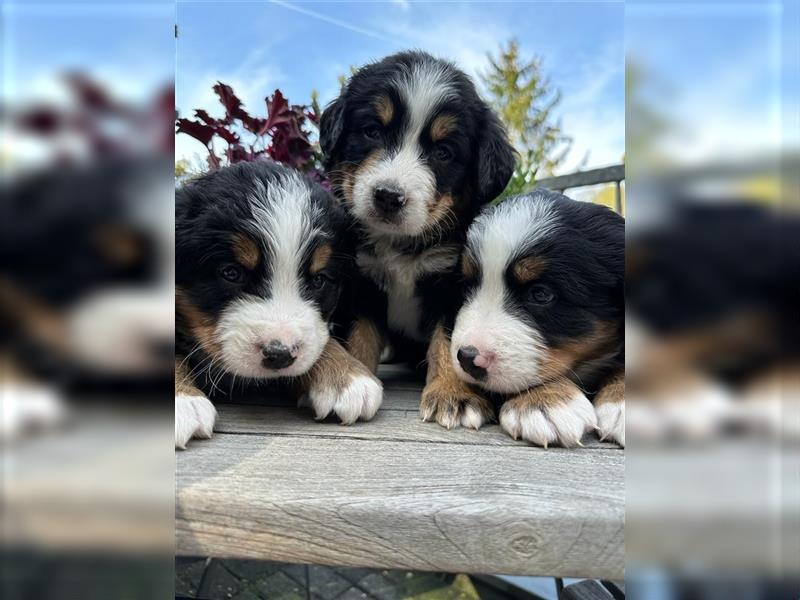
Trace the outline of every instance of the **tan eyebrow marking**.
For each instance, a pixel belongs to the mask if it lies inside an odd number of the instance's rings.
[[[527,283],[538,277],[543,271],[546,265],[546,261],[540,257],[530,256],[521,259],[514,264],[513,269],[514,276],[519,283]]]
[[[316,274],[323,270],[327,266],[332,254],[332,248],[330,244],[324,244],[324,245],[317,247],[313,253],[310,268],[310,274]]]
[[[433,121],[430,128],[430,134],[431,138],[434,142],[442,140],[455,130],[457,125],[457,120],[455,116],[451,114],[444,114],[436,117]]]
[[[377,99],[375,106],[379,118],[384,126],[387,126],[392,120],[394,116],[394,106],[390,98],[385,95],[383,95]]]
[[[232,244],[235,257],[238,262],[248,269],[253,270],[258,266],[260,260],[261,254],[257,245],[252,239],[245,235],[238,233],[234,234]]]

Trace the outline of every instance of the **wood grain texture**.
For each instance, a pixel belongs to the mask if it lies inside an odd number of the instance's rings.
[[[421,386],[419,380],[391,370],[381,373],[387,386],[387,399],[374,421],[347,426],[313,420],[310,413],[287,406],[220,405],[216,432],[211,440],[196,440],[176,456],[176,552],[180,555],[253,558],[293,562],[422,570],[606,578],[622,578],[624,561],[624,452],[612,445],[586,439],[589,448],[544,450],[510,439],[495,425],[476,432],[458,429],[449,432],[434,423],[421,423],[417,408]]]
[[[496,424],[483,426],[479,431],[462,428],[448,430],[435,423],[421,421],[418,409],[408,410],[400,408],[382,408],[371,422],[359,422],[344,427],[333,417],[321,422],[315,421],[311,409],[299,409],[292,407],[227,405],[217,405],[219,418],[215,427],[216,432],[234,434],[266,434],[289,437],[293,436],[392,441],[410,441],[453,444],[532,447],[529,443],[523,440],[514,440]],[[596,434],[587,434],[582,442],[586,448],[600,448],[620,450],[616,444],[598,441]],[[420,396],[417,390],[415,398]]]

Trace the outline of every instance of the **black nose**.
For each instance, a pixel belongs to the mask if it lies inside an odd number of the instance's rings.
[[[478,366],[474,364],[474,360],[480,353],[476,347],[472,346],[460,347],[457,353],[457,358],[463,370],[476,379],[483,379],[486,375],[486,369]]]
[[[295,357],[293,357],[289,348],[278,340],[274,340],[262,347],[262,354],[263,358],[262,363],[266,368],[278,370],[289,366],[295,361]]]
[[[396,213],[405,205],[406,201],[405,197],[402,192],[394,188],[386,187],[377,187],[374,192],[374,203],[378,212],[383,215],[392,215]]]

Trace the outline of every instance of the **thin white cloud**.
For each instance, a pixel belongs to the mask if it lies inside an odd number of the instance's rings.
[[[374,30],[357,26],[347,22],[297,5],[283,0],[270,0],[272,3],[302,14],[312,17],[359,34],[385,41],[386,37]]]

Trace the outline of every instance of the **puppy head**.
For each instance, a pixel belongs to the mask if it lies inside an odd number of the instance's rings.
[[[392,237],[415,237],[451,229],[470,220],[481,205],[493,199],[504,189],[514,169],[514,153],[501,122],[479,97],[471,80],[451,64],[420,52],[407,52],[391,56],[362,68],[353,76],[338,98],[326,108],[321,121],[321,145],[337,194],[350,205],[353,215],[373,234]]]
[[[574,201],[555,193],[538,190],[532,194],[511,198],[481,214],[470,228],[462,265],[465,281],[465,302],[457,316],[452,338],[451,351],[454,367],[461,378],[495,392],[514,393],[565,375],[575,375],[581,364],[614,356],[620,347],[623,304],[624,220],[604,207]]]
[[[343,264],[338,234],[341,216],[324,190],[293,171],[267,162],[238,165],[209,174],[185,186],[178,194],[176,275],[177,285],[177,323],[181,331],[209,356],[209,363],[237,376],[249,378],[288,377],[302,375],[316,362],[329,338],[329,320],[338,301]]]

